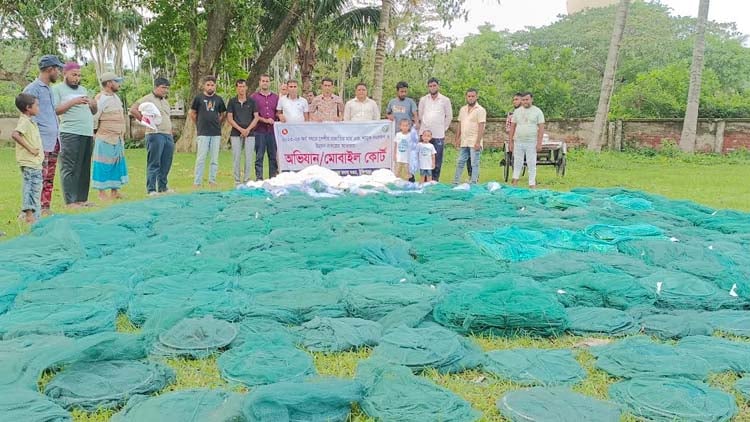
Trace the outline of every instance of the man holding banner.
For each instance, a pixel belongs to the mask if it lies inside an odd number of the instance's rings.
[[[263,180],[263,167],[264,157],[267,153],[269,162],[269,178],[273,178],[278,174],[277,147],[274,135],[274,125],[276,122],[276,115],[279,99],[278,95],[270,91],[270,76],[266,74],[260,76],[259,90],[251,95],[251,99],[255,102],[256,106],[255,116],[258,122],[254,132],[255,138],[255,151],[256,155],[255,166],[255,170],[256,180]]]
[[[356,97],[346,103],[344,110],[344,121],[371,121],[380,119],[380,111],[376,102],[367,96],[367,86],[363,83],[360,82],[356,87],[355,92]]]
[[[296,80],[291,80],[287,82],[287,96],[280,98],[277,108],[278,116],[281,122],[296,123],[304,122],[309,120],[309,105],[306,99],[298,97],[298,84]]]

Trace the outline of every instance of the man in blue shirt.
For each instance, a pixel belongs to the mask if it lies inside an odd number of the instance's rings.
[[[42,140],[44,152],[43,172],[43,181],[41,201],[42,215],[49,215],[56,167],[60,146],[58,138],[59,134],[59,125],[52,91],[50,85],[57,81],[63,64],[55,55],[43,55],[39,63],[39,74],[37,78],[25,87],[24,92],[35,96],[39,102],[39,113],[34,117],[34,121],[38,126]]]

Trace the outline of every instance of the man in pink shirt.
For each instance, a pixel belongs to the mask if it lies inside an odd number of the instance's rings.
[[[274,125],[277,120],[277,108],[280,96],[270,91],[270,76],[265,74],[260,76],[259,90],[252,94],[251,99],[256,103],[255,118],[258,122],[254,131],[256,160],[255,161],[255,170],[256,180],[263,180],[263,167],[264,157],[267,153],[269,164],[269,178],[275,177],[278,173],[277,150],[274,131]]]
[[[418,107],[419,118],[420,124],[419,129],[421,134],[428,129],[432,134],[432,138],[431,142],[435,148],[436,152],[436,157],[432,180],[439,182],[444,150],[445,134],[451,123],[452,119],[452,105],[450,99],[439,93],[439,82],[435,77],[428,79],[428,94],[421,98]]]

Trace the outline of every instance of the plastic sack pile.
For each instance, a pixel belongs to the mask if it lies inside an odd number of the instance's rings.
[[[478,371],[490,381],[512,381],[514,390],[492,399],[499,414],[513,421],[557,421],[617,420],[625,413],[649,420],[729,421],[740,412],[734,395],[707,384],[711,373],[750,374],[750,345],[737,337],[750,337],[750,216],[632,191],[579,189],[566,193],[508,188],[495,183],[479,186],[416,185],[398,181],[387,170],[370,176],[342,177],[315,168],[223,193],[198,193],[125,204],[90,214],[52,217],[37,224],[29,235],[0,244],[0,414],[3,420],[71,421],[72,410],[114,409],[113,421],[346,421],[354,405],[371,419],[389,421],[473,421],[484,417],[463,398],[426,377]],[[553,337],[567,334],[611,338],[610,344],[590,348],[594,366],[615,378],[606,400],[585,396],[572,389],[588,378],[575,350],[482,350],[472,335]],[[197,389],[167,392],[176,379],[168,359],[203,359],[215,356],[220,375],[233,388]],[[312,352],[337,353],[366,348],[370,351],[350,379],[320,376]],[[116,332],[116,318],[123,315],[140,329],[136,335]],[[750,375],[736,380],[737,397],[748,397]]]

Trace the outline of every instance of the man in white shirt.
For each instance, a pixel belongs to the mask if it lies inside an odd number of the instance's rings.
[[[356,85],[355,94],[355,98],[346,102],[344,109],[344,121],[369,121],[380,120],[380,109],[375,101],[367,97],[367,87],[363,82]]]
[[[302,98],[298,97],[298,84],[296,80],[290,80],[285,84],[287,87],[287,97],[281,97],[277,106],[277,114],[281,122],[288,123],[297,123],[309,121],[309,105],[307,100]]]
[[[439,93],[439,82],[435,77],[428,79],[428,94],[421,98],[418,106],[418,110],[420,123],[419,128],[421,134],[428,129],[432,134],[432,138],[431,142],[435,148],[436,152],[436,157],[432,180],[439,181],[443,157],[445,134],[452,120],[452,105],[450,99]]]

